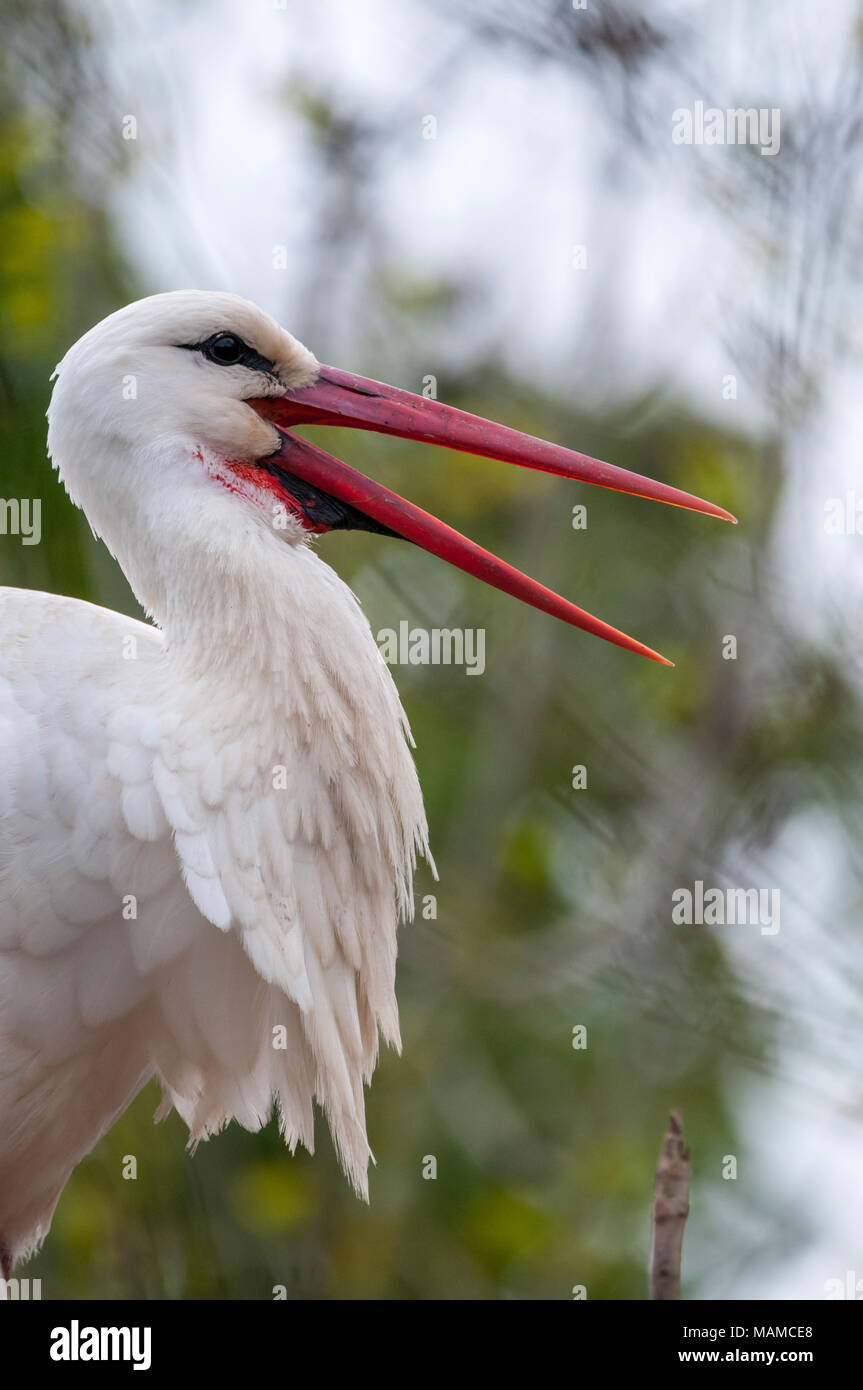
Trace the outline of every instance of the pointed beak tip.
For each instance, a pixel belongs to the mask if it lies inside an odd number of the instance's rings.
[[[699,498],[693,498],[687,509],[737,525],[737,519],[730,511],[716,504],[705,501]]]
[[[712,506],[709,514],[717,518],[735,525],[739,524],[736,516],[729,511],[718,506]]]

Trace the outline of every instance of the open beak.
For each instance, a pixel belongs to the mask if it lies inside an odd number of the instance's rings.
[[[409,392],[324,365],[315,384],[277,398],[262,398],[247,402],[262,416],[280,429],[283,447],[261,463],[299,479],[316,493],[324,493],[374,522],[376,529],[393,532],[497,588],[549,614],[615,644],[666,665],[673,665],[658,653],[565,600],[403,498],[301,438],[286,432],[294,425],[311,424],[357,428],[422,441],[527,467],[734,521],[731,513],[678,489]],[[306,520],[311,529],[330,529],[325,525],[317,527],[306,511]]]

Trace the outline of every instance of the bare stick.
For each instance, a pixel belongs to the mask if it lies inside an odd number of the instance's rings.
[[[668,1131],[664,1138],[655,1177],[653,1211],[653,1242],[650,1266],[650,1300],[676,1300],[680,1298],[682,1244],[686,1219],[689,1212],[690,1150],[684,1144],[681,1111],[674,1109],[670,1114]]]

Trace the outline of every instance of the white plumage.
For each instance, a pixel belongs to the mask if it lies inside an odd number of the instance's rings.
[[[5,1269],[41,1242],[68,1174],[153,1075],[197,1142],[234,1118],[251,1130],[266,1122],[275,1100],[286,1143],[313,1148],[313,1100],[323,1106],[342,1162],[358,1192],[366,1194],[368,1157],[362,1088],[375,1066],[378,1030],[397,1047],[399,1037],[394,985],[397,919],[409,911],[416,850],[426,850],[426,824],[399,697],[355,597],[309,547],[298,522],[274,530],[270,507],[218,482],[219,460],[252,458],[272,450],[273,432],[242,401],[273,388],[259,373],[213,365],[175,348],[230,328],[277,364],[282,389],[312,376],[315,360],[267,316],[234,296],[191,293],[158,296],[122,310],[83,338],[61,363],[50,414],[50,451],[68,489],[118,559],[157,628],[70,598],[0,589],[0,1117],[0,1241]]]
[[[234,1118],[251,1130],[265,1123],[275,1103],[287,1145],[313,1147],[313,1102],[323,1107],[346,1173],[365,1196],[369,1158],[362,1091],[375,1065],[378,1035],[399,1046],[394,984],[397,922],[411,912],[415,856],[428,853],[426,824],[405,718],[392,680],[354,595],[307,545],[310,533],[356,526],[402,536],[545,612],[661,663],[665,658],[526,577],[420,510],[291,433],[295,423],[342,424],[422,439],[731,519],[729,513],[679,490],[382,384],[325,366],[259,308],[232,295],[189,291],[152,297],[122,309],[85,335],[61,362],[49,412],[49,452],[69,494],[119,561],[153,626],[65,597],[0,589],[0,1012],[0,1274],[40,1244],[68,1174],[154,1075],[196,1142]]]

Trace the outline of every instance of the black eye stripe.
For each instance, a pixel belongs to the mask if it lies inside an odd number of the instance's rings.
[[[213,334],[207,339],[199,342],[178,345],[185,350],[198,351],[208,360],[217,365],[240,365],[248,369],[265,373],[270,375],[274,374],[274,363],[249,346],[235,334],[225,330]]]

